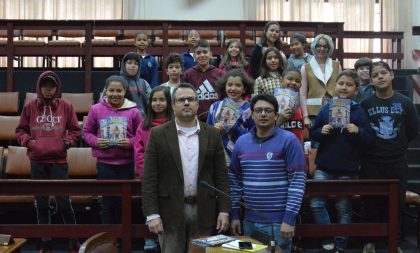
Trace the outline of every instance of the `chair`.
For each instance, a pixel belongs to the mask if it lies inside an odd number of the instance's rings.
[[[67,150],[67,159],[69,170],[69,176],[72,178],[83,178],[87,179],[88,178],[93,179],[91,178],[96,178],[96,165],[97,161],[95,157],[92,156],[92,152],[90,147],[77,147],[75,148],[71,148]]]
[[[180,30],[169,30],[168,33],[168,45],[171,46],[185,46],[186,42],[183,39],[183,32]],[[160,30],[156,32],[156,38],[154,42],[154,46],[163,46],[163,31]]]
[[[0,92],[0,114],[16,114],[18,113],[19,99],[19,92]]]
[[[135,30],[124,30],[123,37],[124,35],[124,39],[118,40],[117,43],[118,46],[134,46],[135,44],[135,37],[137,33],[141,31],[146,33],[149,39],[149,45],[151,45],[153,40],[152,37],[152,31],[148,30],[149,31]]]
[[[79,47],[82,45],[81,41],[84,41],[85,37],[85,31],[83,30],[57,30],[57,38],[48,42],[48,46],[56,46],[75,47]]]
[[[227,46],[228,42],[232,39],[236,39],[240,40],[240,31],[225,31],[224,34],[224,46]],[[252,31],[246,31],[245,34],[245,45],[242,46],[255,46],[255,41],[253,40],[253,36]]]
[[[16,128],[19,124],[20,116],[0,116],[0,127],[1,125],[0,132],[0,141],[16,141],[17,139],[15,132]]]
[[[120,35],[120,30],[93,30],[93,34],[94,38],[91,40],[92,46],[114,46],[116,42],[116,38]],[[85,46],[85,42],[83,42],[83,46]]]
[[[31,101],[37,98],[37,93],[35,93],[27,92],[25,95],[25,99],[24,103],[25,105],[29,103]]]
[[[117,253],[117,243],[116,236],[111,233],[107,232],[103,232],[95,235],[87,239],[81,246],[79,250],[79,253]]]
[[[23,38],[19,40],[14,40],[14,45],[20,47],[26,47],[35,53],[37,51],[36,47],[45,47],[52,36],[52,31],[50,30],[23,30],[22,33]],[[46,56],[42,56],[43,62],[43,67],[47,67],[51,65],[51,58]],[[19,56],[18,59],[19,67],[23,67],[23,56]]]
[[[403,214],[415,221],[416,221],[417,244],[417,248],[419,248],[420,246],[420,198],[419,194],[410,191],[406,191],[406,200],[405,202],[407,207]],[[408,210],[407,209],[413,209],[415,210],[414,214]]]
[[[5,156],[4,161],[5,164],[4,173],[1,177],[5,178],[26,179],[30,178],[30,162],[27,156],[27,151],[26,147],[9,146],[7,156]],[[0,202],[3,206],[3,204],[19,204],[32,205],[34,201],[34,196],[29,195],[27,196],[0,196]]]
[[[69,177],[72,179],[95,179],[97,174],[96,167],[96,158],[92,156],[91,148],[78,147],[76,148],[71,148],[67,150],[67,158],[69,173]],[[83,209],[88,210],[92,210],[92,206],[96,204],[97,197],[91,196],[69,196],[74,204],[83,206]]]
[[[93,103],[93,93],[62,93],[62,99],[64,99],[71,103],[73,105],[74,109],[77,114],[87,114],[89,111]]]
[[[7,30],[0,30],[0,46],[6,46],[7,44]],[[21,34],[20,30],[13,30],[13,34],[14,40],[18,38]]]
[[[218,36],[218,32],[213,30],[200,30],[196,31],[200,34],[200,39],[206,40],[209,42],[210,46],[219,46],[220,42],[219,44]]]

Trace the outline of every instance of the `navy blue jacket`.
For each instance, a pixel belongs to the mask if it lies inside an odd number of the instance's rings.
[[[315,120],[315,122],[310,132],[311,138],[320,143],[315,161],[317,168],[329,173],[335,174],[354,175],[358,174],[361,164],[361,159],[363,151],[367,148],[374,138],[373,130],[370,128],[368,116],[367,114],[360,104],[352,102],[350,110],[350,122],[354,124],[359,128],[357,134],[350,134],[345,128],[341,129],[337,128],[332,129],[329,135],[322,135],[321,132],[323,126],[329,123],[329,104],[322,107]]]

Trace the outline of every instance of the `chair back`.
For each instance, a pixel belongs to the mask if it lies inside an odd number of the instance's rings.
[[[19,92],[0,92],[0,114],[15,114],[18,112],[19,96]]]
[[[71,103],[73,105],[74,109],[77,114],[86,114],[90,111],[89,110],[93,103],[93,93],[62,93],[62,99],[64,99]]]
[[[37,93],[35,93],[27,92],[25,95],[25,105],[29,103],[31,101],[37,98]]]
[[[72,178],[96,178],[97,171],[96,170],[96,164],[97,162],[96,157],[92,157],[92,152],[90,147],[79,147],[75,148],[71,148],[67,150],[67,159],[69,170],[69,176]]]
[[[17,139],[16,134],[15,132],[20,120],[20,116],[0,116],[0,141],[16,141]]]
[[[8,151],[7,155],[5,171],[6,177],[10,177],[29,178],[30,176],[30,162],[28,157],[27,156],[27,148],[25,147],[13,146],[8,146]]]
[[[111,233],[107,232],[103,232],[95,235],[87,239],[81,246],[79,250],[79,253],[116,253],[118,252],[117,247],[117,241],[115,236]]]

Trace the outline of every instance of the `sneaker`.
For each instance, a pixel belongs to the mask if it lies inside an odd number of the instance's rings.
[[[322,245],[321,252],[324,253],[335,253],[336,251],[336,249],[333,243],[329,243],[331,244],[326,244]]]
[[[52,253],[52,251],[53,250],[49,249],[43,248],[45,249],[42,249],[38,252],[41,253]]]
[[[365,253],[376,253],[375,248],[375,244],[373,243],[368,243],[364,245],[363,250],[362,252]]]
[[[403,249],[402,251],[401,247],[398,247],[398,253],[403,253]]]

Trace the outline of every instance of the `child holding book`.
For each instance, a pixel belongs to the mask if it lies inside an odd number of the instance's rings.
[[[274,95],[274,90],[281,87],[281,77],[283,72],[286,67],[286,63],[281,54],[280,51],[275,48],[268,48],[264,53],[262,58],[261,67],[261,75],[255,80],[254,91],[253,96],[261,94],[265,94]]]
[[[327,104],[323,106],[317,116],[313,127],[310,132],[311,137],[320,143],[315,162],[317,166],[313,180],[342,180],[357,179],[360,171],[362,154],[366,148],[373,139],[373,133],[369,125],[369,121],[368,116],[360,104],[351,101],[351,98],[356,94],[358,87],[358,78],[356,73],[352,70],[345,70],[338,75],[335,86],[335,92],[339,99],[345,99],[349,107],[349,115],[342,111],[342,115],[348,115],[341,122],[350,122],[341,128],[334,128],[332,122],[331,111],[334,110],[333,105],[334,101],[330,100]],[[331,224],[330,217],[326,208],[326,197],[318,197],[310,199],[310,204],[316,224]],[[336,201],[336,207],[338,218],[338,223],[343,224],[350,224],[352,221],[352,205],[350,197],[338,197]],[[348,238],[343,236],[337,236],[339,237],[326,239],[322,243],[322,252],[343,252],[347,246]]]
[[[285,129],[294,133],[301,143],[303,143],[303,131],[304,127],[303,114],[299,105],[297,108],[287,108],[281,112],[279,112],[279,116],[277,122],[277,123],[281,128]],[[296,92],[297,94],[295,102],[297,106],[299,102],[299,89],[300,91],[302,77],[299,69],[293,67],[289,67],[283,72],[282,81],[282,85],[281,83],[282,88],[287,88],[292,90]]]
[[[173,115],[171,104],[171,96],[168,88],[163,86],[158,86],[152,90],[149,98],[147,110],[146,117],[142,123],[137,129],[134,144],[134,155],[137,175],[141,180],[143,176],[143,167],[144,155],[150,135],[151,130],[153,127],[158,126],[167,122],[172,119]],[[145,238],[144,252],[148,253],[159,252],[158,246],[155,239]]]
[[[210,106],[209,113],[207,117],[207,124],[215,126],[221,133],[223,142],[227,156],[226,156],[228,164],[230,164],[230,157],[235,143],[238,138],[249,131],[254,125],[254,123],[251,117],[250,104],[249,102],[244,100],[244,97],[251,94],[253,82],[242,69],[232,69],[217,82],[218,87],[224,98],[220,101],[215,102]]]
[[[134,154],[133,149],[135,133],[142,120],[136,104],[128,99],[130,95],[126,81],[120,76],[111,76],[106,80],[105,89],[105,98],[98,103],[92,106],[83,129],[83,137],[86,143],[92,147],[92,155],[97,158],[97,179],[103,180],[112,179],[134,179]],[[121,222],[121,201],[119,197],[110,197],[105,196],[102,200],[102,224],[117,224]]]
[[[239,40],[235,39],[231,39],[227,44],[227,49],[225,53],[222,58],[221,62],[219,66],[220,69],[226,72],[234,68],[240,68],[246,71],[247,72],[249,72],[249,64],[247,60],[245,58],[242,45]]]

